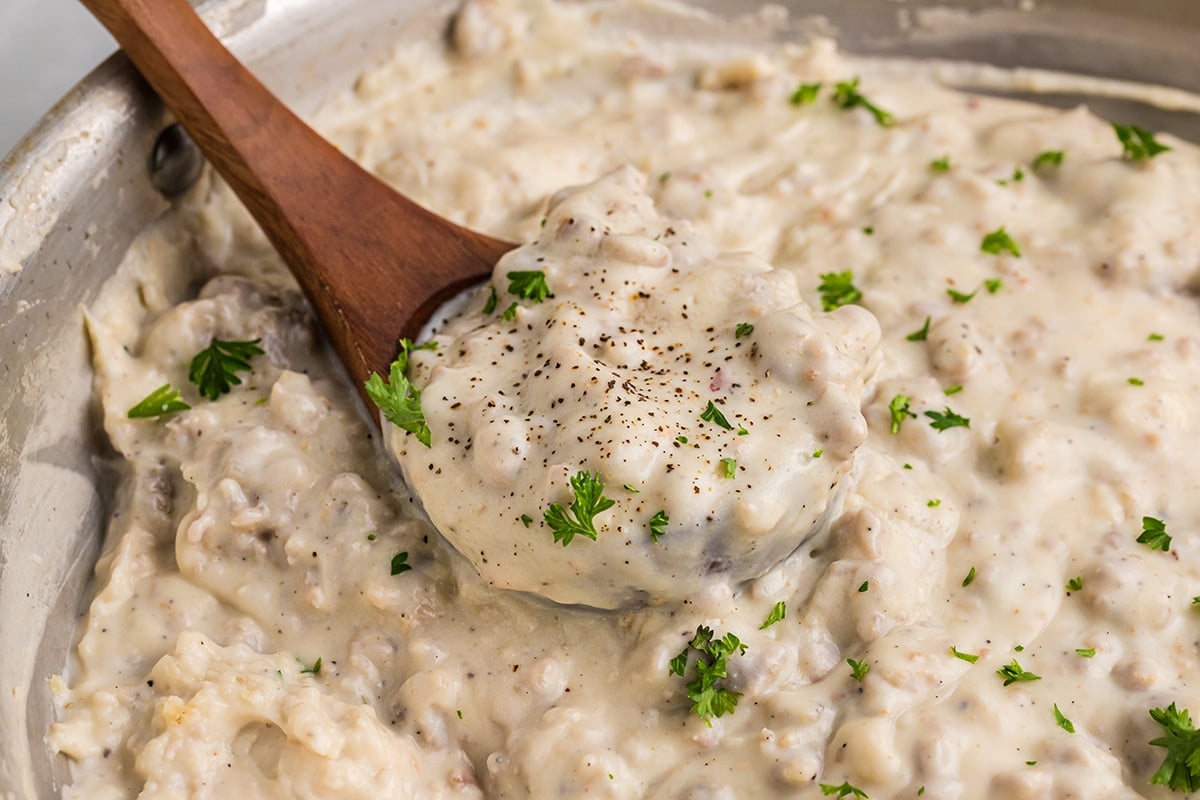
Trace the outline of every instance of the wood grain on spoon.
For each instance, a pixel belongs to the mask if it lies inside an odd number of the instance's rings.
[[[405,198],[337,150],[291,112],[215,38],[185,0],[81,0],[105,26],[254,216],[299,282],[359,390],[371,371],[385,374],[403,336],[413,337],[441,303],[489,275],[497,259],[514,245],[453,224]]]

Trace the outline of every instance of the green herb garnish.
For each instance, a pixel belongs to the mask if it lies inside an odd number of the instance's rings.
[[[665,510],[660,510],[653,515],[649,521],[650,538],[653,542],[657,542],[661,536],[665,535],[666,531],[666,527],[669,522],[669,517]]]
[[[1007,686],[1015,682],[1027,682],[1039,680],[1042,677],[1030,672],[1026,671],[1021,667],[1015,658],[1009,665],[1006,665],[997,670],[997,674],[1004,679],[1003,685]]]
[[[695,663],[696,677],[686,684],[688,699],[692,701],[691,712],[703,719],[711,728],[711,718],[734,712],[741,694],[718,684],[727,678],[727,660],[729,656],[744,653],[747,648],[733,633],[727,633],[722,639],[715,639],[713,630],[701,624],[689,644],[669,662],[669,674],[685,677],[689,658],[689,652],[694,651],[697,655]]]
[[[201,394],[210,400],[216,400],[220,395],[231,391],[232,387],[242,383],[236,372],[253,370],[248,360],[254,356],[265,353],[258,345],[262,339],[243,341],[227,341],[213,338],[209,346],[196,355],[190,363],[188,377],[199,389]]]
[[[777,601],[774,605],[770,612],[759,627],[760,630],[766,629],[786,618],[786,601]]]
[[[700,415],[701,419],[715,424],[728,430],[732,430],[733,427],[718,407],[710,400],[705,408]]]
[[[1171,546],[1171,537],[1166,533],[1165,524],[1162,520],[1147,516],[1143,516],[1143,529],[1136,541],[1145,544],[1152,550],[1169,551]]]
[[[970,420],[954,412],[947,406],[943,412],[931,411],[924,412],[924,415],[932,420],[930,426],[940,432],[956,427],[962,427],[969,428],[970,424]]]
[[[900,432],[902,423],[909,418],[916,418],[917,415],[910,410],[911,397],[901,394],[897,394],[891,400],[888,407],[891,419],[890,426],[890,433],[895,436]]]
[[[861,107],[871,114],[880,127],[890,127],[894,121],[893,115],[872,102],[858,91],[859,79],[857,77],[849,81],[838,82],[835,86],[834,101],[841,109],[848,110]]]
[[[828,312],[845,305],[856,303],[862,299],[862,293],[853,284],[853,274],[851,270],[838,273],[825,273],[820,275],[821,282],[818,288],[821,297],[822,307],[824,311]]]
[[[1158,155],[1172,149],[1157,141],[1153,133],[1136,125],[1113,123],[1113,128],[1123,149],[1122,158],[1126,160],[1135,162],[1151,159]]]
[[[390,366],[389,379],[387,383],[377,374],[372,372],[364,386],[367,394],[389,421],[404,430],[414,434],[418,440],[427,447],[431,447],[431,433],[425,419],[421,405],[419,389],[408,380],[406,374],[410,353],[416,350],[434,350],[438,346],[435,340],[416,346],[410,339],[401,339],[400,352]]]
[[[127,417],[131,419],[150,418],[190,409],[190,405],[183,401],[178,390],[172,388],[169,383],[156,389],[127,411]]]
[[[603,496],[604,484],[599,481],[598,473],[581,470],[574,476],[570,478],[570,484],[574,493],[574,499],[566,510],[557,502],[553,502],[544,513],[544,520],[552,530],[555,542],[561,542],[565,548],[577,534],[593,540],[597,540],[597,530],[594,523],[594,516],[615,505],[615,501]]]

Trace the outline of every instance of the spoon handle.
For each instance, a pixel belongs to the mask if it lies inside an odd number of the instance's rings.
[[[186,0],[80,0],[109,31],[190,134],[204,154],[243,201],[297,278],[359,390],[371,371],[386,373],[401,336],[413,337],[441,303],[489,274],[496,260],[513,245],[452,224],[403,197],[340,152],[293,114],[213,36]]]

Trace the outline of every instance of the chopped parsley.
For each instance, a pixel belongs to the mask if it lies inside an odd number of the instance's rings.
[[[996,294],[1003,286],[1003,280],[1000,278],[985,279],[984,284],[986,291],[990,294]]]
[[[525,528],[530,528],[534,518],[527,514],[521,514],[519,519]]]
[[[847,659],[847,663],[851,668],[851,677],[855,680],[861,683],[870,670],[870,665],[864,660]]]
[[[956,646],[952,646],[950,649],[950,653],[955,657],[968,663],[974,664],[978,661],[979,657],[978,655],[958,650]]]
[[[688,699],[693,702],[690,711],[703,719],[711,728],[711,719],[735,711],[741,693],[716,684],[727,679],[727,660],[729,656],[744,653],[747,648],[733,633],[727,633],[723,638],[715,639],[713,630],[700,624],[694,636],[687,646],[669,662],[669,674],[685,678],[690,654],[693,650],[697,655],[695,663],[696,677],[686,684]]]
[[[930,170],[936,172],[949,172],[951,168],[950,157],[947,155],[930,161],[929,166]]]
[[[981,241],[980,249],[985,253],[996,255],[1007,252],[1018,259],[1022,255],[1019,245],[1007,232],[1003,225],[999,228],[985,235]]]
[[[514,301],[505,310],[502,314],[502,319],[507,322],[515,320],[519,306],[519,304]]]
[[[723,469],[724,478],[735,478],[737,467],[737,463],[736,459],[728,457],[720,458],[720,463]]]
[[[131,419],[151,418],[190,409],[190,405],[183,401],[178,390],[173,389],[169,383],[163,385],[156,389],[127,411],[127,417]]]
[[[389,379],[387,383],[377,374],[372,372],[364,386],[368,395],[388,420],[402,429],[414,434],[425,447],[431,447],[431,433],[424,416],[420,401],[420,391],[407,379],[406,374],[410,353],[415,350],[432,350],[437,348],[436,340],[416,346],[410,339],[401,339],[400,351],[390,368]]]
[[[964,578],[961,583],[962,587],[968,587],[974,580],[976,576],[976,568],[972,566]]]
[[[931,317],[926,316],[923,326],[918,330],[911,333],[906,336],[906,340],[911,341],[923,341],[927,340],[928,335],[931,323]]]
[[[1072,722],[1064,715],[1056,704],[1053,705],[1053,710],[1056,722],[1058,726],[1069,733],[1075,734],[1076,730]]]
[[[1081,657],[1086,658],[1093,658],[1096,654],[1096,648],[1076,648],[1075,653]]]
[[[927,507],[933,508],[937,507],[941,505],[941,499],[931,499],[926,502]]]
[[[639,489],[628,483],[623,484],[624,489],[632,493],[640,493]]]
[[[665,535],[666,531],[666,527],[669,522],[669,517],[665,510],[659,510],[650,518],[649,523],[650,537],[653,542],[657,542],[661,536]]]
[[[1163,341],[1165,337],[1161,334],[1155,332],[1151,332],[1147,337],[1147,341],[1156,342]]]
[[[1083,587],[1083,581],[1081,576],[1076,576],[1068,581],[1066,585],[1067,592],[1073,592],[1080,591]]]
[[[390,574],[394,576],[413,569],[407,562],[409,553],[405,551],[397,553],[392,559],[390,566]]]
[[[1057,167],[1062,165],[1064,158],[1064,151],[1060,150],[1048,150],[1040,153],[1035,157],[1031,164],[1032,168],[1035,170],[1045,166],[1052,166]]]
[[[1151,784],[1163,785],[1174,791],[1195,792],[1200,791],[1200,733],[1195,728],[1186,709],[1180,711],[1173,701],[1166,709],[1156,708],[1148,710],[1151,717],[1163,730],[1164,735],[1150,741],[1150,745],[1167,749],[1163,763],[1150,779]]]
[[[870,113],[874,118],[877,124],[882,127],[890,127],[894,121],[893,115],[872,102],[858,91],[859,79],[857,77],[849,81],[838,82],[835,86],[834,101],[839,107],[845,110],[850,110],[861,107]]]
[[[317,677],[320,673],[322,668],[322,658],[318,657],[311,667],[303,667],[303,662],[301,662],[302,668],[300,671],[301,674],[309,674]]]
[[[853,285],[853,274],[851,270],[838,273],[825,273],[820,275],[821,282],[818,288],[821,298],[823,311],[829,312],[845,305],[856,303],[862,299],[862,293]]]
[[[732,430],[733,427],[718,407],[710,400],[705,408],[700,415],[701,419],[715,424],[728,430]]]
[[[793,93],[790,98],[791,104],[797,106],[812,104],[817,98],[822,87],[822,83],[818,82],[814,83],[801,83]]]
[[[866,593],[869,589],[869,581],[863,581],[857,589],[858,593]]]
[[[482,312],[485,315],[489,315],[493,313],[497,307],[498,297],[497,292],[494,286],[490,286],[490,293],[483,307]]]
[[[1137,377],[1130,377],[1126,380],[1130,385],[1137,386],[1144,386],[1144,381]]]
[[[1008,686],[1013,683],[1018,682],[1027,682],[1040,680],[1041,676],[1025,670],[1019,665],[1018,661],[1014,658],[1010,664],[1004,666],[997,670],[997,674],[1004,679],[1003,685]]]
[[[996,181],[998,185],[1005,186],[1011,183],[1024,181],[1025,173],[1019,166],[1014,168],[1014,171],[1010,179],[1000,179]]]
[[[687,436],[680,435],[676,437],[676,441],[680,444],[687,444],[689,440]]]
[[[256,355],[261,355],[265,352],[257,345],[262,341],[258,338],[247,341],[227,341],[214,338],[209,346],[196,355],[190,363],[188,377],[199,389],[201,394],[210,400],[216,400],[222,394],[228,393],[233,386],[242,384],[236,373],[240,371],[251,371],[250,359]]]
[[[598,473],[582,470],[569,479],[575,497],[567,510],[557,502],[553,502],[544,513],[544,521],[552,530],[555,542],[561,542],[565,548],[577,534],[596,541],[597,535],[594,520],[596,515],[615,505],[615,501],[603,496],[604,484],[599,481]]]
[[[924,412],[924,415],[932,420],[930,426],[940,432],[956,427],[970,428],[970,420],[954,412],[947,406],[943,412],[931,411]]]
[[[736,325],[735,332],[735,338],[738,339],[751,335],[753,332],[755,327],[752,323],[742,322]]]
[[[509,293],[525,299],[531,300],[535,303],[541,303],[551,294],[543,271],[536,271],[511,271],[506,274],[510,282],[508,289]]]
[[[862,790],[846,782],[839,785],[823,784],[818,784],[823,796],[835,796],[839,799],[848,797],[861,798],[869,798],[869,796]]]
[[[1146,545],[1152,550],[1169,551],[1171,546],[1171,537],[1166,532],[1165,523],[1161,520],[1148,516],[1144,516],[1142,521],[1143,529],[1136,541]]]
[[[909,418],[915,418],[918,416],[910,410],[911,397],[903,394],[897,394],[890,401],[888,407],[891,419],[890,424],[890,433],[896,436],[900,432],[902,423]]]
[[[816,459],[817,458],[821,458],[823,455],[823,449],[818,449],[812,452],[812,458]]]
[[[786,601],[777,601],[759,628],[761,630],[765,629],[785,619],[786,615]]]
[[[976,290],[970,293],[964,293],[951,288],[947,288],[946,293],[955,303],[964,304],[970,301],[977,294],[978,290]]]
[[[1136,162],[1151,159],[1158,155],[1172,149],[1157,141],[1153,133],[1136,125],[1129,124],[1113,123],[1113,128],[1123,149],[1122,156],[1124,160]]]

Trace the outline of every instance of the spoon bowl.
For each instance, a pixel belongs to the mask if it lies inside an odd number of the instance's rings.
[[[309,127],[266,88],[211,33],[186,0],[80,0],[111,34],[257,221],[299,283],[359,391],[372,372],[386,374],[402,337],[415,338],[423,325],[445,301],[489,275],[496,261],[514,245],[456,225],[416,204],[359,166]]]

